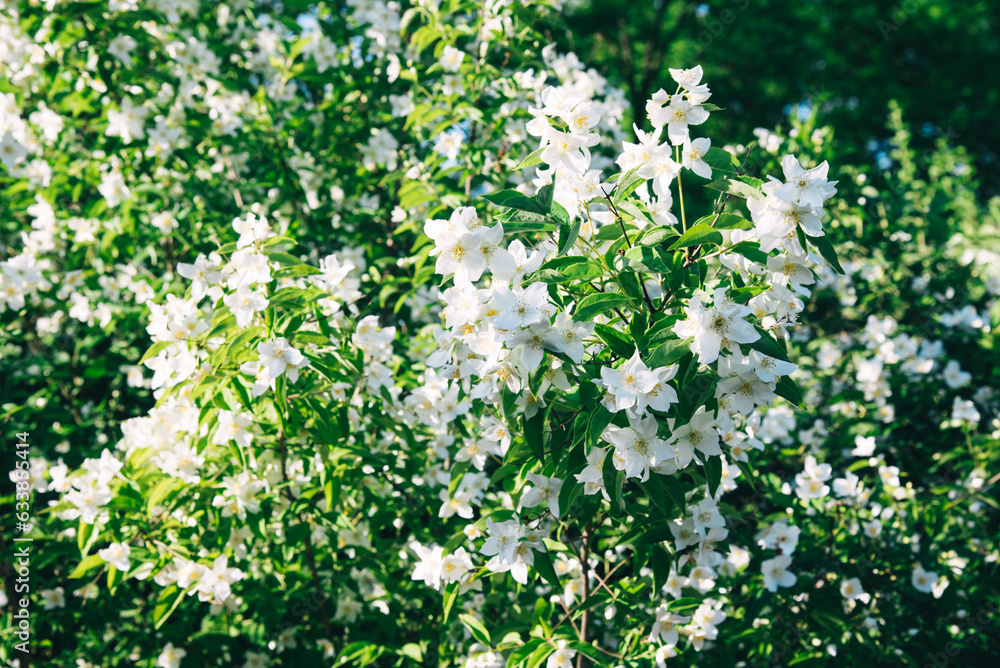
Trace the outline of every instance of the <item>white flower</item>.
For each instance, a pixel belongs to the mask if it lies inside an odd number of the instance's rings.
[[[465,56],[464,52],[449,44],[444,46],[440,60],[441,67],[447,72],[455,73],[459,71],[462,62]]]
[[[696,450],[707,456],[722,455],[719,435],[716,429],[716,421],[714,416],[706,411],[703,404],[698,409],[687,424],[674,428],[672,419],[668,421],[671,425],[672,433],[667,443],[674,447],[673,459],[677,468],[681,469],[689,465],[693,458]]]
[[[641,481],[647,480],[650,467],[655,467],[670,456],[670,449],[665,442],[657,437],[658,423],[651,415],[638,419],[629,419],[631,427],[623,428],[609,426],[602,437],[615,445],[615,453],[612,460],[616,470],[624,470],[627,478],[639,477]]]
[[[108,207],[115,207],[123,201],[131,199],[131,192],[126,185],[123,177],[120,171],[115,169],[103,175],[101,185],[97,187],[99,192],[106,200]]]
[[[130,549],[129,545],[124,543],[112,543],[109,547],[98,551],[100,558],[122,573],[126,573],[129,569],[130,561],[129,562]]]
[[[519,540],[523,535],[523,529],[517,519],[504,522],[495,522],[487,517],[486,521],[488,536],[479,553],[489,556],[496,555],[502,563],[513,563],[515,559],[515,554]]]
[[[159,668],[179,668],[182,660],[187,654],[185,650],[179,648],[175,648],[171,643],[167,643],[158,657],[156,665]]]
[[[791,557],[786,555],[782,555],[769,560],[765,560],[762,565],[763,578],[765,587],[772,593],[776,592],[779,587],[791,587],[797,582],[797,576],[787,570],[791,563]]]
[[[309,362],[298,349],[293,348],[285,338],[280,337],[270,341],[259,343],[257,347],[260,363],[267,368],[270,379],[276,379],[286,372],[290,381],[294,383],[298,378],[298,369],[308,366]]]
[[[223,555],[215,559],[211,569],[205,569],[197,585],[196,590],[202,600],[212,600],[218,603],[224,602],[231,594],[231,584],[244,578],[245,574],[241,570],[227,567],[227,557]]]
[[[223,302],[233,312],[238,327],[243,328],[250,324],[255,313],[262,312],[267,308],[269,301],[261,291],[251,289],[249,285],[243,284],[237,288],[236,292],[223,296]]]
[[[921,566],[917,566],[912,573],[912,584],[917,590],[923,593],[932,593],[938,580],[938,573],[925,571]]]
[[[955,360],[950,360],[945,367],[942,376],[949,388],[956,389],[962,387],[969,383],[972,374],[961,370],[959,363]]]
[[[706,308],[698,298],[691,299],[685,310],[687,319],[676,324],[672,330],[683,339],[694,337],[694,341],[691,345],[692,352],[698,354],[700,363],[709,364],[718,359],[720,350],[724,346],[732,350],[739,350],[737,343],[751,343],[759,339],[760,335],[749,322],[742,319],[751,314],[751,308],[736,303],[729,299],[724,288],[717,288],[714,294],[714,308]]]
[[[557,645],[558,649],[549,656],[546,662],[546,668],[573,668],[573,660],[577,654],[577,650],[570,649],[566,649],[567,643],[565,640],[560,640]]]
[[[196,300],[200,300],[206,293],[209,285],[216,283],[221,277],[221,272],[215,271],[212,265],[208,259],[204,254],[199,254],[194,264],[182,263],[178,263],[177,268],[177,274],[192,281],[192,297]]]
[[[218,421],[218,427],[212,439],[213,444],[224,445],[234,440],[243,448],[249,447],[253,435],[246,428],[253,424],[253,417],[245,411],[235,414],[230,410],[219,410]]]
[[[646,104],[646,111],[653,125],[658,128],[666,125],[669,139],[673,145],[680,145],[689,139],[689,126],[702,124],[709,118],[709,112],[702,107],[691,104],[682,94],[669,95],[662,89],[654,94]]]
[[[852,578],[841,582],[840,593],[847,599],[851,601],[858,600],[866,604],[870,599],[870,595],[864,591],[859,578]]]
[[[882,532],[882,524],[878,519],[873,519],[863,525],[863,533],[869,538],[878,538]]]
[[[648,369],[642,361],[638,349],[631,358],[619,368],[601,367],[601,380],[612,400],[604,403],[613,412],[630,408],[637,405],[640,394],[647,394],[660,383],[659,377]]]
[[[711,146],[711,141],[707,138],[700,138],[698,139],[685,141],[682,151],[682,164],[684,168],[692,170],[697,175],[707,179],[712,178],[712,169],[704,160]]]
[[[806,170],[801,166],[797,158],[791,155],[786,155],[781,161],[786,183],[777,187],[774,192],[777,197],[787,202],[815,209],[820,209],[825,201],[833,196],[838,191],[834,187],[838,182],[827,181],[829,166],[826,161],[813,168]]]
[[[53,589],[47,589],[40,592],[44,608],[47,611],[59,608],[65,608],[65,602],[64,589],[61,587],[56,587]]]
[[[559,502],[559,494],[563,484],[563,480],[556,478],[552,478],[529,472],[526,477],[532,485],[522,496],[520,502],[523,507],[534,507],[545,503],[555,518],[560,517]]]
[[[14,137],[12,132],[8,130],[0,140],[0,159],[9,171],[20,160],[28,154],[28,150],[19,142]]]
[[[124,144],[128,144],[135,138],[145,138],[144,123],[150,110],[142,106],[134,107],[130,98],[124,97],[121,102],[119,110],[109,109],[107,113],[108,125],[106,132],[107,136],[119,136]]]

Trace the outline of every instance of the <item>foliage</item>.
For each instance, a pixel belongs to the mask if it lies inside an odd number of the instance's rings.
[[[625,93],[546,40],[561,20],[545,3],[147,3],[113,2],[14,7],[4,17],[2,140],[2,416],[11,433],[30,433],[31,449],[15,452],[8,507],[31,515],[32,662],[39,665],[408,665],[523,666],[786,663],[890,665],[987,658],[995,611],[998,433],[993,331],[1000,323],[996,202],[980,205],[969,155],[942,140],[931,154],[917,153],[898,107],[891,114],[892,143],[881,166],[866,165],[812,115],[793,118],[788,136],[757,129],[757,142],[722,148],[707,139],[731,113],[698,68],[661,72],[639,100],[651,123],[624,133]],[[15,624],[9,615],[1,657],[17,659]],[[8,569],[2,605],[14,610],[19,597]],[[3,527],[5,551],[20,529]]]

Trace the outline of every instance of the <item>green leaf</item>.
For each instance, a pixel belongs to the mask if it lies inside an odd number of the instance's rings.
[[[804,400],[801,391],[793,379],[788,376],[782,376],[777,383],[775,393],[784,398],[794,405],[804,408]]]
[[[753,222],[739,215],[724,212],[717,214],[713,214],[703,217],[696,221],[695,225],[703,224],[708,225],[716,229],[749,229],[753,227]]]
[[[423,659],[423,654],[420,646],[415,643],[406,643],[399,651],[400,655],[410,658],[419,663],[422,663]]]
[[[185,591],[181,590],[175,585],[171,585],[165,589],[159,598],[157,605],[154,611],[154,627],[156,630],[160,629],[170,616],[171,616],[185,596]],[[166,601],[175,590],[177,593],[169,607],[166,605]]]
[[[709,456],[705,462],[705,469],[708,486],[708,496],[714,498],[720,484],[722,475],[722,468],[721,457],[717,456]]]
[[[459,582],[454,582],[446,586],[443,601],[443,622],[447,622],[452,609],[458,594]]]
[[[574,245],[578,237],[582,222],[582,219],[578,218],[571,226],[562,226],[566,234],[560,234],[560,242],[557,256],[564,256]]]
[[[787,353],[783,347],[765,330],[760,327],[755,325],[754,327],[761,336],[758,340],[747,344],[750,348],[769,356],[785,361],[789,361]]]
[[[550,183],[539,188],[535,196],[535,199],[543,212],[547,213],[551,211],[553,205],[554,189],[554,185]]]
[[[147,512],[151,513],[153,508],[159,505],[176,487],[183,486],[183,481],[169,476],[160,479],[148,494],[146,501]]]
[[[745,257],[749,260],[763,267],[766,267],[769,256],[768,254],[760,250],[759,242],[745,241],[737,244],[730,248],[728,252],[736,253]]]
[[[566,283],[576,281],[584,281],[603,275],[606,271],[600,264],[593,260],[578,256],[563,257],[555,258],[545,263],[533,276],[534,280],[550,283]]]
[[[668,226],[659,226],[645,230],[643,234],[635,242],[636,245],[649,246],[655,246],[662,243],[671,237],[677,235],[676,230]]]
[[[706,184],[706,187],[746,199],[762,200],[766,197],[760,190],[740,180],[726,178]]]
[[[558,576],[555,571],[550,555],[546,552],[541,552],[535,551],[533,559],[533,565],[536,571],[558,591],[561,591],[561,585]]]
[[[540,157],[545,148],[546,147],[544,147],[537,149],[528,155],[515,169],[515,172],[541,163],[541,159]]]
[[[523,435],[526,442],[534,455],[541,459],[544,451],[544,434],[545,420],[544,411],[540,410],[531,418],[525,418]]]
[[[91,571],[105,563],[99,555],[95,554],[85,557],[68,576],[68,579],[78,579],[84,577]]]
[[[611,507],[613,514],[620,514],[624,511],[624,507],[621,490],[624,471],[617,470],[614,465],[615,447],[610,447],[607,452],[602,469],[602,475],[605,488],[610,498]]]
[[[588,428],[587,441],[588,447],[593,448],[600,442],[603,432],[612,422],[614,415],[599,403],[591,409],[591,419]]]
[[[657,368],[673,364],[690,352],[690,347],[686,340],[674,339],[670,339],[653,349],[652,353],[647,357],[646,364],[651,368]]]
[[[723,149],[715,147],[711,147],[706,154],[702,156],[702,160],[710,166],[714,171],[717,170],[729,172],[735,174],[740,167],[740,163],[737,157],[731,153]]]
[[[588,295],[583,298],[577,303],[574,315],[574,320],[579,321],[592,320],[594,316],[609,312],[616,308],[624,306],[633,302],[628,296],[615,293],[597,293]]]
[[[683,515],[686,507],[686,498],[685,491],[677,480],[675,476],[669,475],[662,475],[660,479],[667,493],[673,501],[675,505],[679,510],[679,514]]]
[[[313,344],[323,346],[327,346],[331,345],[331,341],[330,337],[318,332],[306,331],[300,331],[293,334],[295,343],[300,344],[304,343],[309,344]]]
[[[668,250],[674,250],[682,248],[707,244],[723,244],[723,239],[722,234],[708,225],[702,224],[697,224],[688,229]]]
[[[609,665],[610,657],[606,654],[602,653],[598,648],[591,644],[584,643],[579,641],[568,641],[567,648],[575,650],[591,659],[595,666]]]
[[[434,42],[442,37],[440,29],[433,25],[424,25],[415,31],[410,40],[410,45],[414,47],[417,54]]]
[[[146,352],[140,360],[138,364],[142,364],[146,361],[154,357],[171,344],[173,342],[165,341],[161,341],[153,344]]]
[[[317,267],[303,264],[299,264],[294,266],[282,267],[276,270],[272,275],[274,279],[291,278],[295,278],[319,274],[323,272]]]
[[[640,221],[644,224],[648,224],[652,219],[647,215],[635,204],[631,201],[622,201],[617,204],[618,211],[623,214],[623,220],[627,220],[632,219]]]
[[[595,332],[604,340],[615,355],[626,359],[631,358],[635,351],[635,344],[630,338],[615,328],[599,323],[595,323]]]
[[[626,172],[620,176],[616,184],[612,197],[612,201],[617,204],[624,200],[642,184],[648,179],[637,175],[644,165],[640,165]]]
[[[515,209],[532,213],[544,215],[548,213],[549,208],[543,208],[535,198],[528,197],[517,191],[513,190],[503,190],[483,195],[483,198],[496,205],[511,209]]]
[[[461,614],[459,619],[470,631],[475,639],[488,647],[492,647],[492,642],[488,631],[479,619],[470,614]]]
[[[841,275],[846,274],[840,263],[833,245],[827,235],[816,237],[810,237],[809,240],[817,249],[822,257]]]
[[[95,529],[95,525],[93,524],[86,523],[81,519],[77,529],[78,548],[83,551]]]

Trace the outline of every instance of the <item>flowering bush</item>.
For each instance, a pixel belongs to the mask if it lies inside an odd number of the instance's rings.
[[[5,420],[31,435],[33,449],[15,465],[13,502],[32,499],[33,587],[44,610],[31,642],[36,661],[58,665],[384,665],[652,665],[666,662],[820,660],[840,650],[883,660],[910,649],[896,625],[908,600],[942,600],[928,623],[958,614],[946,581],[962,580],[969,616],[992,599],[971,584],[995,571],[990,468],[998,456],[991,368],[974,368],[974,346],[991,347],[987,319],[998,291],[989,253],[964,257],[978,240],[960,239],[931,256],[926,212],[952,208],[972,225],[977,206],[943,148],[934,187],[918,182],[901,135],[894,236],[868,230],[831,178],[827,143],[761,134],[761,148],[722,150],[707,136],[716,107],[699,67],[678,70],[646,104],[648,127],[622,131],[623,95],[573,56],[543,45],[550,8],[505,2],[400,5],[353,0],[344,6],[117,2],[12,10],[4,20],[6,86],[0,128],[8,248],[3,267]],[[934,456],[911,445],[931,429],[967,438],[972,461],[942,456],[913,468],[929,471],[930,498],[905,485],[905,455]],[[867,244],[892,255],[901,277],[888,281]],[[900,423],[894,396],[912,397],[913,423]],[[982,647],[979,628],[950,633],[969,647]],[[953,304],[956,275],[973,287],[968,302]],[[861,173],[843,167],[853,197]],[[915,294],[896,306],[895,285]],[[913,539],[916,516],[930,535]],[[7,574],[6,607],[16,599]],[[834,245],[851,255],[842,268]]]

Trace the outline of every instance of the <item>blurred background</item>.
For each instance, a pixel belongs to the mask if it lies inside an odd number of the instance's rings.
[[[917,153],[934,148],[942,138],[951,146],[965,146],[978,178],[977,192],[984,200],[1000,192],[996,150],[1000,147],[1000,125],[996,122],[1000,80],[1000,2],[963,0],[678,0],[568,0],[564,8],[565,30],[551,35],[556,42],[625,90],[633,109],[644,109],[644,101],[662,86],[674,91],[668,69],[702,65],[715,102],[727,110],[712,117],[712,137],[735,144],[749,144],[757,127],[789,130],[789,118],[795,114],[802,120],[814,115],[814,126],[835,126],[839,160],[890,169],[890,101],[897,101]]]

